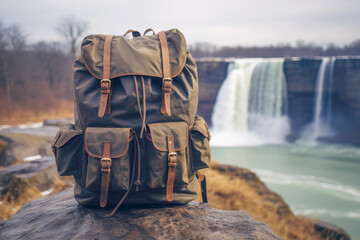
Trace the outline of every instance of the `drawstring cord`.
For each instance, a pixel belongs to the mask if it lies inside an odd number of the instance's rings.
[[[140,139],[142,139],[144,130],[145,128],[146,112],[146,96],[145,85],[143,76],[141,76],[142,87],[143,99],[143,119],[142,126],[140,134]]]
[[[140,133],[140,139],[142,139],[144,130],[145,129],[146,115],[146,96],[145,85],[144,80],[142,75],[141,78],[142,89],[143,105],[143,110],[141,110],[140,100],[138,86],[136,76],[133,76],[135,86],[135,90],[137,99],[137,103],[139,111],[140,116],[142,120],[142,127]],[[137,187],[141,184],[140,179],[140,154],[139,152],[138,165],[138,170],[137,179],[135,182],[136,187],[136,191],[138,191],[139,188]]]
[[[142,120],[142,127],[140,133],[140,139],[142,139],[146,121],[146,96],[145,85],[143,76],[141,76],[142,91],[143,103],[143,110],[141,110],[140,100],[137,81],[136,76],[133,76],[135,86],[135,90],[137,99],[137,103],[139,111],[140,117]]]
[[[134,161],[132,169],[132,174],[131,179],[128,190],[126,192],[119,202],[118,203],[111,213],[106,215],[105,217],[112,217],[118,209],[120,206],[122,204],[129,193],[132,187],[134,180],[135,171],[136,165]],[[136,143],[134,147],[137,149],[136,154],[137,155],[138,169],[140,169],[140,146],[139,141],[137,137],[135,132],[133,131],[132,130],[132,134],[135,139],[135,143]]]

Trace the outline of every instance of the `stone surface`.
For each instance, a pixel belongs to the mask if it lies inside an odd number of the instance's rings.
[[[347,233],[341,228],[335,225],[325,222],[317,220],[318,221],[315,221],[314,227],[317,232],[321,233],[321,236],[325,239],[344,240],[349,240],[351,239],[349,234]]]
[[[20,184],[37,188],[41,192],[49,189],[59,177],[56,168],[55,164],[55,160],[53,156],[48,156],[26,163],[13,165],[0,170],[0,195],[6,195],[10,191],[12,196],[18,196],[15,198],[21,198],[21,190],[24,188],[18,188],[19,183]]]
[[[46,126],[55,126],[60,127],[70,124],[74,124],[74,119],[72,118],[60,118],[58,119],[49,119],[45,120],[43,125]]]
[[[168,207],[121,209],[111,218],[104,217],[112,209],[95,209],[85,208],[77,204],[73,196],[72,190],[70,189],[57,194],[27,203],[18,213],[5,222],[0,228],[0,239],[7,239],[223,239],[280,239],[268,226],[251,218],[247,212],[241,211],[224,211],[211,208],[206,204],[192,202],[184,206]]]
[[[0,153],[0,166],[8,166],[17,163],[23,162],[25,158],[30,156],[39,155],[43,156],[52,154],[50,146],[52,140],[57,132],[51,131],[49,134],[45,135],[47,129],[37,128],[34,132],[36,131],[36,133],[25,133],[18,131],[10,131],[10,129],[5,130],[0,132],[0,139],[3,144],[2,145]],[[41,131],[44,134],[40,134]]]

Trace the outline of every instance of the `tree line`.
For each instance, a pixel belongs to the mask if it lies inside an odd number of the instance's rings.
[[[0,122],[6,122],[6,119],[13,119],[31,113],[36,115],[51,110],[55,110],[60,107],[65,108],[72,109],[73,92],[72,85],[72,64],[78,52],[79,44],[88,25],[87,22],[81,20],[74,17],[67,17],[59,20],[56,30],[63,41],[50,42],[42,41],[30,44],[29,45],[26,32],[19,25],[6,25],[0,20]]]
[[[294,57],[301,57],[332,56],[360,56],[360,39],[343,46],[339,46],[335,44],[328,44],[326,47],[312,42],[308,43],[304,41],[297,41],[295,45],[284,43],[275,45],[263,46],[252,46],[248,47],[240,46],[219,46],[209,43],[197,43],[189,45],[189,50],[194,58],[210,58],[214,57],[219,58],[229,58],[233,57],[238,58],[245,58],[262,57],[266,58],[273,57],[283,57],[287,58]]]

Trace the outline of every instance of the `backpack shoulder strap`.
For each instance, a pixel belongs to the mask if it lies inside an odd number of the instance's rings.
[[[101,81],[101,93],[99,109],[98,114],[99,117],[103,117],[105,113],[110,115],[111,111],[110,95],[111,91],[110,70],[111,64],[110,66],[111,60],[110,62],[111,52],[111,44],[113,36],[114,35],[107,35],[105,39],[104,45],[103,62],[103,77]]]
[[[162,114],[166,114],[171,117],[170,102],[170,97],[172,84],[172,80],[170,70],[170,65],[169,52],[166,34],[163,30],[159,34],[160,43],[161,47],[162,61],[163,75],[162,90],[161,109],[160,109]]]

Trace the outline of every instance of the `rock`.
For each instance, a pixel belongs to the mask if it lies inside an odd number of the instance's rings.
[[[19,212],[8,220],[0,229],[0,239],[7,239],[223,239],[280,239],[268,226],[251,218],[247,212],[241,211],[224,211],[210,208],[207,204],[192,202],[184,206],[121,209],[111,218],[104,217],[111,209],[86,208],[77,204],[74,198],[73,193],[70,189],[57,194],[27,203]]]
[[[60,127],[70,124],[74,124],[74,119],[72,118],[59,118],[57,119],[48,119],[44,121],[43,125],[46,126],[55,126]]]
[[[328,223],[320,221],[315,221],[315,225],[314,226],[316,231],[319,232],[324,239],[344,240],[349,240],[351,239],[349,234],[344,231],[343,229],[338,227],[338,226]]]
[[[52,140],[55,134],[46,136],[42,135],[38,135],[26,134],[19,132],[14,133],[12,132],[0,132],[0,166],[8,166],[17,163],[23,162],[24,158],[31,156],[37,155],[41,155],[43,156],[52,154],[50,146]],[[41,129],[37,132],[42,131]]]
[[[53,156],[47,156],[27,163],[19,164],[6,167],[0,170],[0,192],[2,196],[6,195],[16,200],[18,198],[22,198],[22,194],[26,194],[25,189],[30,188],[36,188],[40,192],[47,190],[52,187],[58,177],[59,177],[56,168],[55,164],[55,160]]]

